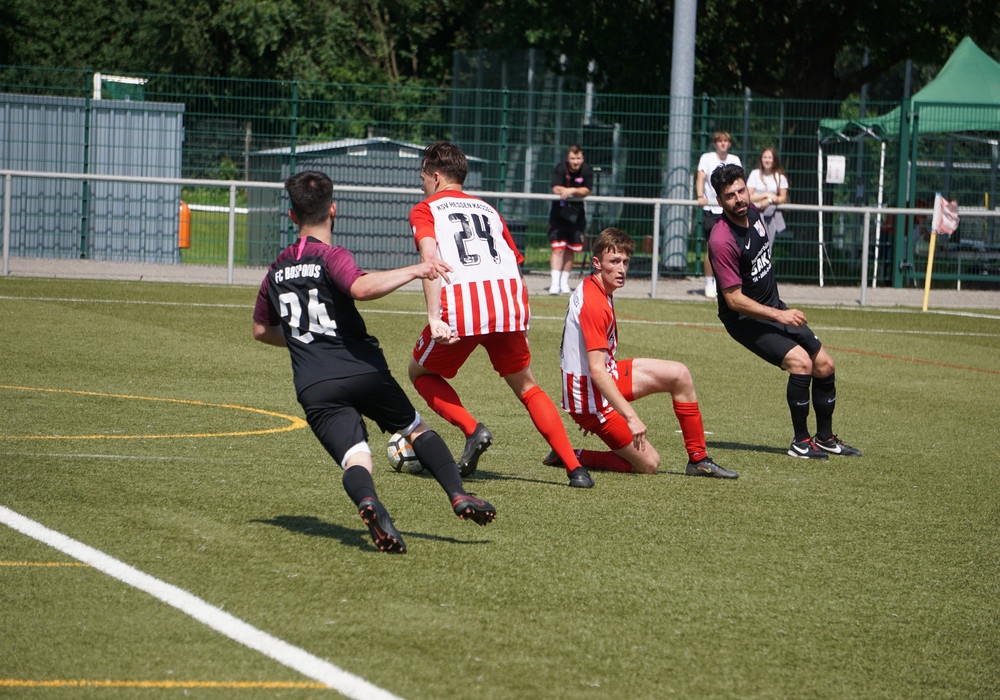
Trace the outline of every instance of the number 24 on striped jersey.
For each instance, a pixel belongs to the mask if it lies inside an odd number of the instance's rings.
[[[461,264],[467,266],[474,266],[480,264],[482,256],[469,252],[467,243],[480,239],[486,242],[491,256],[495,263],[500,263],[500,256],[497,251],[494,239],[491,233],[490,220],[481,214],[450,213],[448,217],[449,221],[459,224],[461,228],[455,231],[454,236]]]

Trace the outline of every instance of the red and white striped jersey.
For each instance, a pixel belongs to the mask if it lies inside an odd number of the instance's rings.
[[[454,269],[449,275],[450,283],[441,284],[441,317],[460,337],[527,330],[530,318],[527,292],[518,266],[523,260],[500,214],[485,201],[458,190],[444,190],[432,195],[415,206],[410,213],[410,222],[417,244],[423,238],[431,236],[436,240],[438,256]]]
[[[587,352],[594,350],[606,351],[605,370],[617,380],[618,372],[615,356],[617,345],[617,329],[613,298],[606,293],[595,276],[591,275],[584,280],[571,295],[566,316],[560,352],[560,359],[562,378],[562,408],[572,414],[602,414],[611,406],[598,390],[591,379]]]

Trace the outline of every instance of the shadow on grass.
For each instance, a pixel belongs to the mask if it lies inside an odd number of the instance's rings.
[[[354,529],[331,523],[325,522],[314,516],[302,516],[280,515],[270,519],[253,519],[248,522],[272,525],[300,534],[338,540],[345,545],[370,550],[377,551],[365,530]],[[406,538],[412,538],[466,545],[475,544],[486,544],[490,540],[462,540],[450,537],[402,531]]]
[[[717,441],[706,442],[708,447],[713,448],[732,450],[751,451],[756,452],[785,455],[788,448],[784,448],[767,445],[757,445],[737,442]]]
[[[467,477],[463,477],[463,481],[467,485],[471,483],[495,481],[518,481],[528,483],[547,485],[557,485],[561,486],[566,485],[565,482],[555,482],[544,479],[531,478],[507,474],[496,473],[481,469],[477,469],[477,471]],[[410,476],[434,480],[432,475],[425,471]]]
[[[786,450],[778,447],[761,445],[753,445],[744,443],[724,441],[706,441],[706,445],[710,450],[718,448],[718,449],[747,451],[762,453],[786,455]],[[685,471],[662,470],[658,473],[676,476],[688,476]]]

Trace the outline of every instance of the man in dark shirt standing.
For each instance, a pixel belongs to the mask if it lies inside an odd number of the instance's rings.
[[[832,420],[836,399],[834,361],[808,326],[805,314],[797,309],[789,309],[780,298],[772,266],[770,245],[757,208],[750,204],[745,172],[740,165],[719,166],[710,176],[724,214],[711,230],[708,251],[720,292],[718,296],[719,317],[730,336],[766,361],[789,373],[786,397],[791,413],[794,437],[787,453],[791,456],[808,459],[827,459],[829,454],[861,457],[861,451],[842,442],[832,431]],[[812,401],[815,405],[817,429],[814,437],[809,431],[807,424],[810,401],[810,385]]]
[[[343,488],[357,506],[378,550],[405,553],[404,541],[376,494],[372,475],[373,463],[363,416],[373,420],[383,432],[406,434],[420,462],[436,479],[449,496],[455,514],[484,526],[497,515],[492,505],[465,492],[456,464],[444,441],[422,420],[391,373],[377,339],[369,334],[354,301],[380,298],[413,280],[447,278],[450,267],[441,260],[430,260],[408,267],[368,273],[358,268],[350,251],[330,243],[336,210],[331,179],[321,172],[309,171],[290,176],[285,183],[292,205],[289,216],[299,227],[300,239],[281,252],[261,284],[254,312],[253,336],[258,341],[289,349],[296,393],[312,431],[334,460],[343,468]]]
[[[568,199],[590,196],[594,177],[592,166],[584,161],[584,153],[580,146],[573,144],[568,149],[566,158],[554,167],[551,180],[552,190],[560,198],[552,202],[548,223],[548,237],[551,247],[550,267],[551,281],[549,291],[551,295],[568,294],[572,291],[568,285],[575,254],[583,252],[586,227],[585,203]]]

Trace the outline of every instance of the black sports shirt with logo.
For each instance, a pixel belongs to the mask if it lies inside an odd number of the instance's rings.
[[[570,231],[586,231],[586,219],[585,206],[583,202],[556,199],[551,203],[549,219],[549,227]],[[564,158],[553,170],[551,181],[553,187],[558,186],[593,189],[594,173],[592,166],[588,162],[583,162],[579,170],[575,173],[570,172],[568,163]],[[575,211],[576,217],[571,221],[561,215],[560,209],[568,208]]]
[[[742,318],[739,313],[729,308],[721,291],[739,285],[745,296],[766,306],[781,309],[787,308],[779,297],[777,285],[771,262],[771,253],[766,231],[760,219],[759,210],[751,204],[747,213],[749,226],[745,228],[731,222],[724,214],[712,229],[707,248],[719,291],[718,298],[719,318],[724,324]]]
[[[363,319],[350,293],[350,286],[365,273],[358,267],[351,252],[339,246],[332,247],[312,237],[304,237],[284,250],[271,266],[259,289],[253,317],[255,322],[269,326],[281,325],[290,354],[297,395],[316,382],[378,371],[388,371],[388,366],[377,339],[368,333]]]

